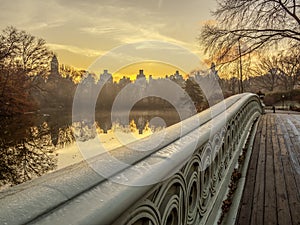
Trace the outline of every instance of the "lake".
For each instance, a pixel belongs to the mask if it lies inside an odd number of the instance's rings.
[[[84,159],[76,142],[84,142],[94,146],[94,140],[99,139],[103,148],[110,150],[144,137],[173,124],[180,122],[180,118],[175,109],[168,109],[166,110],[132,110],[128,116],[121,112],[111,120],[111,113],[106,111],[97,111],[95,114],[95,122],[87,121],[72,121],[72,114],[61,111],[38,113],[30,113],[20,116],[8,118],[0,118],[0,147],[1,151],[0,158],[1,165],[0,182],[0,190],[11,186],[16,185],[48,173],[78,162]]]

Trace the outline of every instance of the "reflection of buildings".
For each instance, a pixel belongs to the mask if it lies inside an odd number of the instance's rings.
[[[134,123],[136,123],[136,127],[138,128],[139,132],[139,134],[142,134],[144,129],[146,125],[146,121],[145,118],[141,117],[138,117],[138,120]]]

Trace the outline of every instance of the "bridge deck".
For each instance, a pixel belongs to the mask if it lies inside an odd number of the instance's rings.
[[[250,159],[245,186],[237,218],[236,223],[245,225],[250,224],[256,225],[263,224],[270,224],[287,225],[291,224],[300,225],[300,131],[300,115],[292,114],[279,114],[266,114],[261,117],[258,127],[257,133],[255,138],[253,151]]]

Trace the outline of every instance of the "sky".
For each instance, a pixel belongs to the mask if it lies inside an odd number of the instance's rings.
[[[99,0],[51,0],[47,1],[35,0],[0,0],[1,9],[0,20],[0,29],[2,30],[6,27],[11,25],[21,30],[24,30],[35,36],[45,39],[49,48],[57,54],[60,63],[83,69],[88,69],[100,57],[115,49],[128,44],[137,43],[146,43],[150,40],[160,41],[166,43],[170,43],[186,49],[204,60],[197,39],[201,26],[206,20],[212,20],[211,12],[216,6],[215,0]],[[181,56],[176,54],[171,56],[169,52],[169,57],[179,57]],[[163,55],[168,53],[168,46],[164,51]],[[183,61],[188,61],[185,57],[183,57]],[[179,65],[172,65],[177,68]]]

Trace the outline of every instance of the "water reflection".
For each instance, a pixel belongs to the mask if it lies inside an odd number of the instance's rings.
[[[0,185],[13,185],[21,183],[39,176],[51,170],[55,169],[57,158],[54,151],[54,146],[52,142],[49,125],[45,122],[44,122],[37,126],[29,126],[25,129],[22,129],[22,125],[15,120],[10,120],[6,119],[1,121],[0,150],[1,148],[0,160],[1,164],[0,171]],[[30,120],[26,123],[32,125],[32,121]]]
[[[105,134],[113,132],[116,127],[126,133],[134,132],[138,131],[139,134],[151,129],[152,133],[161,126],[169,126],[181,121],[176,111],[172,110],[163,112],[159,111],[146,112],[137,110],[131,112],[127,118],[121,113],[117,116],[115,121],[112,121],[110,113],[106,112],[97,112],[95,116],[95,123],[80,121],[72,123],[72,116],[61,112],[57,112],[46,114],[32,115],[34,114],[13,118],[0,118],[0,188],[19,184],[53,170],[57,169],[60,157],[75,140],[84,142],[95,138],[97,134]],[[162,123],[155,118],[161,118]],[[59,168],[64,166],[60,164]]]

